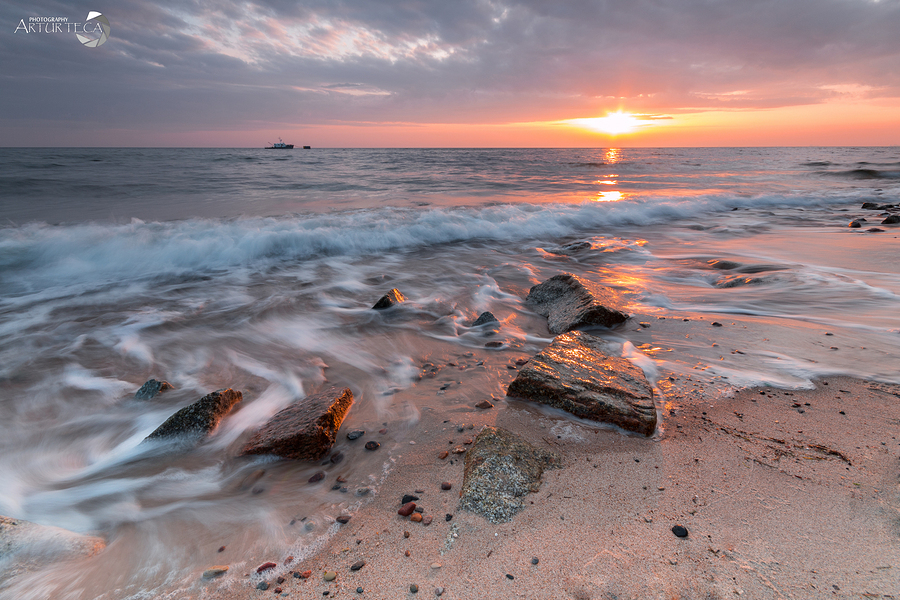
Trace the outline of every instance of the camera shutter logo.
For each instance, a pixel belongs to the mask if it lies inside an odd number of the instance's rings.
[[[99,38],[93,38],[77,33],[76,36],[81,43],[87,47],[97,47],[103,44],[108,40],[111,29],[111,27],[108,19],[100,13],[95,11],[90,11],[87,16],[85,27],[89,23],[94,22],[98,25],[101,32]]]

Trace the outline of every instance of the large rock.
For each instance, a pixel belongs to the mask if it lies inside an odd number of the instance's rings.
[[[135,394],[135,399],[144,400],[152,399],[159,394],[170,389],[175,389],[169,382],[150,379],[140,387]]]
[[[389,308],[405,301],[405,297],[396,288],[392,288],[389,292],[380,298],[372,308],[378,310]]]
[[[229,388],[210,393],[194,403],[176,412],[146,438],[146,440],[172,438],[180,438],[198,441],[211,433],[222,419],[230,412],[234,405],[242,400],[242,393]]]
[[[479,514],[492,523],[507,522],[524,507],[524,498],[527,493],[537,491],[544,468],[561,467],[561,459],[555,453],[538,448],[516,435],[502,428],[486,427],[478,435],[465,457],[464,478],[461,493],[460,508]]]
[[[508,386],[507,396],[522,398],[560,408],[582,418],[616,425],[626,430],[648,435],[653,433],[657,421],[652,388],[641,370],[626,359],[609,355],[604,351],[602,339],[577,331],[561,335],[520,369],[516,379]]]
[[[47,564],[75,558],[92,556],[105,548],[106,544],[104,540],[98,537],[82,535],[61,528],[41,525],[23,520],[0,516],[0,582],[24,572],[37,569]]]
[[[316,394],[312,394],[277,413],[246,443],[241,454],[272,454],[285,458],[307,460],[319,460],[331,449],[338,431],[354,400],[350,389],[335,386]]]
[[[536,312],[548,318],[548,327],[553,334],[560,334],[583,325],[603,325],[608,327],[628,320],[628,315],[616,308],[620,303],[618,294],[611,290],[583,280],[572,274],[561,274],[531,288],[526,300]]]

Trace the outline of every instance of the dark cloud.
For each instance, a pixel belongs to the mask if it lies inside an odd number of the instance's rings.
[[[9,1],[0,6],[0,22],[8,29],[0,38],[0,61],[4,92],[0,97],[0,143],[20,143],[21,124],[63,124],[84,129],[154,127],[158,130],[235,128],[343,122],[517,122],[590,116],[625,102],[631,110],[658,112],[727,108],[769,108],[821,102],[840,96],[900,98],[900,3],[896,0],[453,0],[378,0],[238,2],[165,1],[152,4],[130,0],[111,3],[36,1]],[[20,19],[32,16],[68,16],[77,20],[96,9],[110,17],[113,37],[97,49],[82,48],[71,36],[12,33]]]

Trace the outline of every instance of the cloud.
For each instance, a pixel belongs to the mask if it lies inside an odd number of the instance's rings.
[[[0,16],[8,31],[0,37],[0,61],[5,92],[0,97],[2,123],[63,123],[87,129],[101,127],[214,128],[385,121],[423,123],[509,123],[589,117],[624,105],[636,112],[668,113],[721,108],[767,108],[824,102],[837,97],[900,97],[900,2],[860,0],[512,0],[329,0],[207,3],[191,0],[150,3],[126,0],[98,8],[112,21],[111,41],[97,49],[82,48],[66,36],[12,34],[18,20],[36,15],[66,15],[77,19],[99,6],[94,2],[38,2],[4,2]]]

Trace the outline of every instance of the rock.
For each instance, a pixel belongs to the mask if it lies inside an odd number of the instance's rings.
[[[349,516],[340,516],[336,518],[336,521],[341,524],[346,524],[350,521],[351,517]]]
[[[212,579],[220,576],[224,574],[229,570],[229,566],[225,565],[219,566],[214,566],[204,571],[202,575],[202,579]]]
[[[283,458],[303,460],[319,460],[328,453],[334,443],[337,431],[353,403],[353,395],[350,389],[334,386],[316,394],[312,394],[277,413],[246,443],[241,453],[245,455],[272,454]]]
[[[553,277],[538,285],[532,287],[525,300],[537,313],[547,317],[550,331],[556,335],[584,325],[603,325],[608,327],[628,320],[628,315],[615,308],[619,303],[618,294],[607,288],[595,285],[570,274],[562,274]]]
[[[399,510],[398,508],[398,515],[406,517],[411,515],[415,510],[416,506],[415,502],[408,502],[403,504]]]
[[[380,443],[375,441],[368,441],[370,442],[366,442],[365,446],[364,446],[366,450],[372,451],[376,450],[380,447]]]
[[[297,577],[303,579],[308,579],[312,574],[312,570],[308,570],[301,573],[296,573],[295,571],[295,577]]]
[[[531,560],[531,564],[534,565],[538,565],[539,563],[539,558],[537,557],[533,557]]]
[[[181,438],[193,441],[199,441],[211,433],[222,419],[230,412],[234,405],[242,400],[242,393],[229,388],[210,393],[194,403],[177,411],[148,436],[144,440],[176,438]]]
[[[148,400],[165,391],[170,389],[174,389],[174,386],[165,381],[159,381],[155,379],[150,379],[137,390],[134,396],[135,399],[142,400]]]
[[[688,537],[688,530],[684,527],[680,525],[674,525],[671,530],[674,535],[680,538],[684,538]]]
[[[401,500],[401,504],[405,504],[419,500],[419,497],[414,495],[408,494],[404,494],[406,495],[403,495]]]
[[[106,543],[102,538],[80,534],[57,527],[41,525],[24,520],[0,516],[0,558],[4,567],[0,572],[0,584],[7,579],[28,571],[38,570],[46,565],[78,557],[94,556],[106,547]]]
[[[325,473],[321,471],[319,471],[309,478],[308,482],[311,483],[315,483],[320,481],[324,479],[325,477]]]
[[[256,570],[257,573],[261,573],[276,567],[277,565],[276,563],[272,562],[266,562],[258,567]]]
[[[364,560],[359,560],[350,567],[351,572],[352,571],[357,571],[364,567],[366,563]]]
[[[900,223],[900,215],[890,215],[882,221],[881,220],[881,224],[896,224]]]
[[[877,203],[869,202],[864,202],[861,207],[862,209],[873,210],[881,210],[881,205]]]
[[[323,577],[324,581],[331,581],[335,580],[337,576],[337,572],[331,571],[325,571]]]
[[[410,520],[414,522],[420,522],[424,519],[422,514],[418,512],[414,512],[410,517]]]
[[[538,489],[540,478],[545,468],[558,467],[561,463],[560,457],[551,452],[537,448],[518,436],[502,428],[486,427],[476,437],[474,444],[465,457],[464,477],[459,507],[484,516],[491,523],[507,522],[524,507],[524,495]]]
[[[453,485],[449,482],[442,482],[440,486],[442,490],[447,491],[451,489]]]
[[[853,228],[860,228],[862,224],[861,220],[857,219],[856,220],[852,220],[848,225],[848,227]]]
[[[411,584],[409,589],[411,593],[417,593],[418,591],[418,586],[415,584]]]
[[[435,590],[435,595],[439,597],[443,595],[444,591],[445,591],[443,587],[437,587]]]
[[[471,327],[476,327],[484,325],[490,323],[499,323],[498,319],[497,319],[491,312],[487,311],[482,313],[472,324]]]
[[[486,348],[499,348],[503,346],[505,342],[497,341],[490,341],[492,342],[488,342],[483,346]]]
[[[433,521],[433,516],[429,515],[425,515],[422,520],[422,522],[423,526],[427,526],[431,524]]]
[[[438,563],[436,562],[431,564],[431,568],[434,569],[438,569],[442,567],[441,563]]]
[[[355,440],[361,437],[365,434],[365,430],[356,430],[349,432],[346,437],[350,440]]]
[[[476,408],[483,409],[489,409],[495,407],[492,403],[487,400],[483,400],[475,405]]]
[[[882,232],[885,230],[875,227],[871,227],[873,228],[869,228],[865,231],[870,232]]]
[[[649,436],[653,433],[657,420],[652,388],[641,370],[626,359],[609,355],[603,349],[604,343],[601,339],[579,331],[559,335],[551,344],[535,356],[518,373],[516,378],[507,388],[507,395],[526,399],[560,408],[582,418],[614,424],[627,430]]]
[[[511,574],[506,574],[506,578],[510,580],[513,580],[514,578],[515,577]]]
[[[265,582],[259,582],[256,587],[257,590],[261,590],[263,591],[268,590],[269,586],[269,583]]]
[[[593,245],[589,242],[585,241],[581,241],[577,242],[573,242],[552,250],[548,250],[549,253],[565,256],[570,256],[584,250],[591,249]]]
[[[448,457],[449,453],[448,451],[443,451],[439,453],[438,457],[442,460],[446,459]]]
[[[716,327],[720,327],[724,326],[720,323],[718,322],[713,322],[712,321],[711,326]]]
[[[357,587],[356,590],[356,591],[358,594],[362,594],[364,591],[365,590],[361,587]]]
[[[372,308],[378,310],[387,309],[405,301],[405,297],[395,287],[386,294],[380,298]]]

